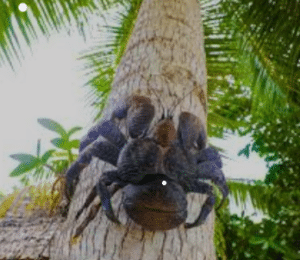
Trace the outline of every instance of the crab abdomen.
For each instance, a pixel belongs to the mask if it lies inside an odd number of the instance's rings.
[[[175,228],[185,221],[187,216],[187,202],[185,193],[182,187],[177,183],[161,174],[152,175],[153,181],[138,185],[130,184],[126,186],[123,190],[125,194],[124,207],[129,217],[138,224],[149,230],[167,230]]]

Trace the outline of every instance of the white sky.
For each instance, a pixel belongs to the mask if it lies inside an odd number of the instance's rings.
[[[1,120],[0,141],[0,191],[6,192],[11,191],[11,186],[18,183],[17,179],[8,177],[9,173],[20,164],[9,157],[10,154],[23,153],[36,154],[37,139],[42,138],[42,152],[51,148],[50,139],[56,137],[55,133],[44,128],[37,123],[37,119],[43,117],[50,118],[62,124],[67,130],[75,126],[86,127],[75,137],[80,139],[92,124],[91,107],[87,107],[84,101],[86,90],[81,87],[85,81],[79,69],[83,62],[76,60],[77,54],[85,49],[92,43],[90,39],[87,44],[76,34],[71,37],[64,33],[51,36],[49,41],[42,37],[32,45],[33,54],[25,50],[25,59],[20,67],[16,66],[15,75],[9,67],[0,67],[0,116]],[[215,140],[211,143],[227,149],[227,155],[234,160],[224,160],[224,170],[226,177],[258,179],[263,179],[267,170],[264,161],[254,154],[249,160],[244,157],[237,157],[237,152],[246,145],[250,139],[246,138],[233,137],[228,140]]]
[[[76,55],[79,51],[83,50],[86,45],[80,37],[76,36],[72,38],[68,36],[55,35],[48,41],[43,38],[38,43],[33,45],[33,56],[27,51],[22,66],[16,68],[17,71],[15,75],[9,67],[0,67],[0,113],[1,119],[0,142],[0,190],[8,190],[12,184],[18,183],[13,178],[9,178],[8,175],[19,163],[9,157],[10,154],[19,153],[28,153],[36,155],[36,151],[37,139],[41,138],[42,152],[51,148],[50,139],[58,136],[54,133],[44,128],[37,123],[37,119],[43,117],[52,119],[63,125],[67,130],[75,126],[82,126],[91,125],[92,117],[90,116],[91,108],[86,107],[84,103],[85,92],[82,86],[85,81],[76,67],[80,66],[80,61],[76,60]],[[78,135],[73,137],[80,138],[84,131],[80,131]]]

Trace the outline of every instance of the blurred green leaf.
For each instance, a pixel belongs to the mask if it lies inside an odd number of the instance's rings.
[[[55,150],[48,150],[48,151],[44,153],[40,160],[41,160],[42,163],[46,163],[50,157],[54,154]]]
[[[12,154],[14,155],[10,155],[10,157],[21,162],[21,163],[28,164],[32,163],[34,161],[39,161],[37,160],[39,159],[34,156],[29,154]]]
[[[71,148],[79,148],[80,144],[80,141],[78,140],[73,140],[69,142],[68,146]]]
[[[49,130],[53,131],[59,134],[63,137],[66,137],[67,135],[66,131],[65,130],[60,124],[55,121],[51,119],[45,118],[39,118],[38,121],[41,125]]]
[[[51,143],[58,148],[66,150],[71,150],[73,148],[79,148],[80,144],[80,141],[76,139],[76,140],[69,141],[62,138],[56,138],[51,140]]]
[[[14,169],[9,175],[10,177],[14,177],[22,175],[22,174],[31,170],[38,166],[40,163],[41,162],[37,159],[35,160],[33,160],[29,163],[25,163],[27,164],[23,163],[19,164],[19,166]]]
[[[250,155],[250,144],[247,144],[246,147],[238,152],[238,156],[245,155],[248,159]]]
[[[82,127],[73,127],[72,130],[71,128],[67,134],[68,138],[69,137],[76,132],[82,130]]]
[[[52,138],[51,143],[58,148],[66,150],[69,150],[68,143],[69,142],[65,139],[61,138],[56,138],[54,139],[53,140]]]
[[[266,242],[266,238],[257,236],[252,236],[249,240],[250,243],[253,244],[262,244]]]

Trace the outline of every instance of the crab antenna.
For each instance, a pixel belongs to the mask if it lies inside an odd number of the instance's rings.
[[[150,89],[156,97],[158,101],[160,106],[161,106],[163,110],[163,112],[165,108],[164,107],[157,93],[156,94],[156,90],[154,88],[150,88]]]
[[[179,100],[176,105],[175,104],[171,113],[172,114],[173,114],[176,108],[184,99],[185,98],[194,91],[197,87],[195,87],[191,90],[180,99]]]

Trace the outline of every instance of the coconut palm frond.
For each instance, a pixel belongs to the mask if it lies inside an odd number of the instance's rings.
[[[227,29],[228,23],[225,21],[229,18],[223,11],[219,3],[218,2],[205,0],[206,1],[201,1],[201,3],[203,14],[203,20],[205,35],[205,45],[207,66],[208,78],[208,96],[211,96],[219,87],[226,88],[228,84],[227,76],[232,74],[234,68],[237,61],[237,49],[235,39],[233,39],[232,34],[228,27]]]
[[[235,80],[237,72],[236,68],[238,67],[239,55],[237,41],[232,32],[231,25],[231,18],[226,13],[219,2],[205,0],[201,2],[203,14],[203,21],[205,33],[205,44],[208,79],[208,97],[209,101],[208,130],[209,135],[222,138],[224,128],[234,130],[245,125],[247,123],[244,119],[250,112],[250,96],[246,94],[240,83]]]
[[[252,204],[254,209],[259,210],[270,216],[276,215],[283,207],[290,206],[285,202],[292,201],[292,196],[294,196],[294,192],[285,192],[274,187],[269,185],[267,185],[261,182],[249,183],[243,183],[239,181],[234,181],[226,180],[230,190],[230,194],[234,199],[235,203],[238,205],[244,205],[250,200]]]
[[[224,128],[231,129],[235,129],[248,126],[247,122],[241,120],[239,121],[231,119],[227,116],[225,116],[220,113],[212,111],[213,112],[209,112],[208,116],[208,120],[209,124],[207,126],[207,130],[209,134],[210,138],[211,137],[223,138],[224,134]]]
[[[280,112],[278,113],[286,112],[289,106],[294,106],[299,108],[300,104],[300,20],[299,11],[300,13],[300,2],[296,0],[290,0],[286,1],[250,0],[228,1],[222,0],[222,6],[227,15],[231,17],[231,28],[234,32],[234,36],[239,42],[239,46],[243,54],[240,61],[241,70],[248,71],[250,84],[252,88],[252,107],[254,111],[263,111],[269,113]]]
[[[0,64],[8,62],[14,70],[14,61],[17,59],[20,63],[23,49],[23,43],[30,47],[33,40],[37,39],[39,34],[49,37],[53,30],[60,31],[63,29],[69,31],[72,24],[75,24],[79,32],[83,36],[85,36],[86,26],[89,22],[91,12],[95,13],[97,10],[100,14],[104,10],[111,8],[116,5],[116,1],[110,0],[102,0],[95,4],[95,1],[79,0],[72,1],[70,0],[61,0],[57,1],[51,0],[0,0],[0,8],[1,12],[0,19]],[[19,8],[21,3],[27,5],[27,11],[20,11]]]

